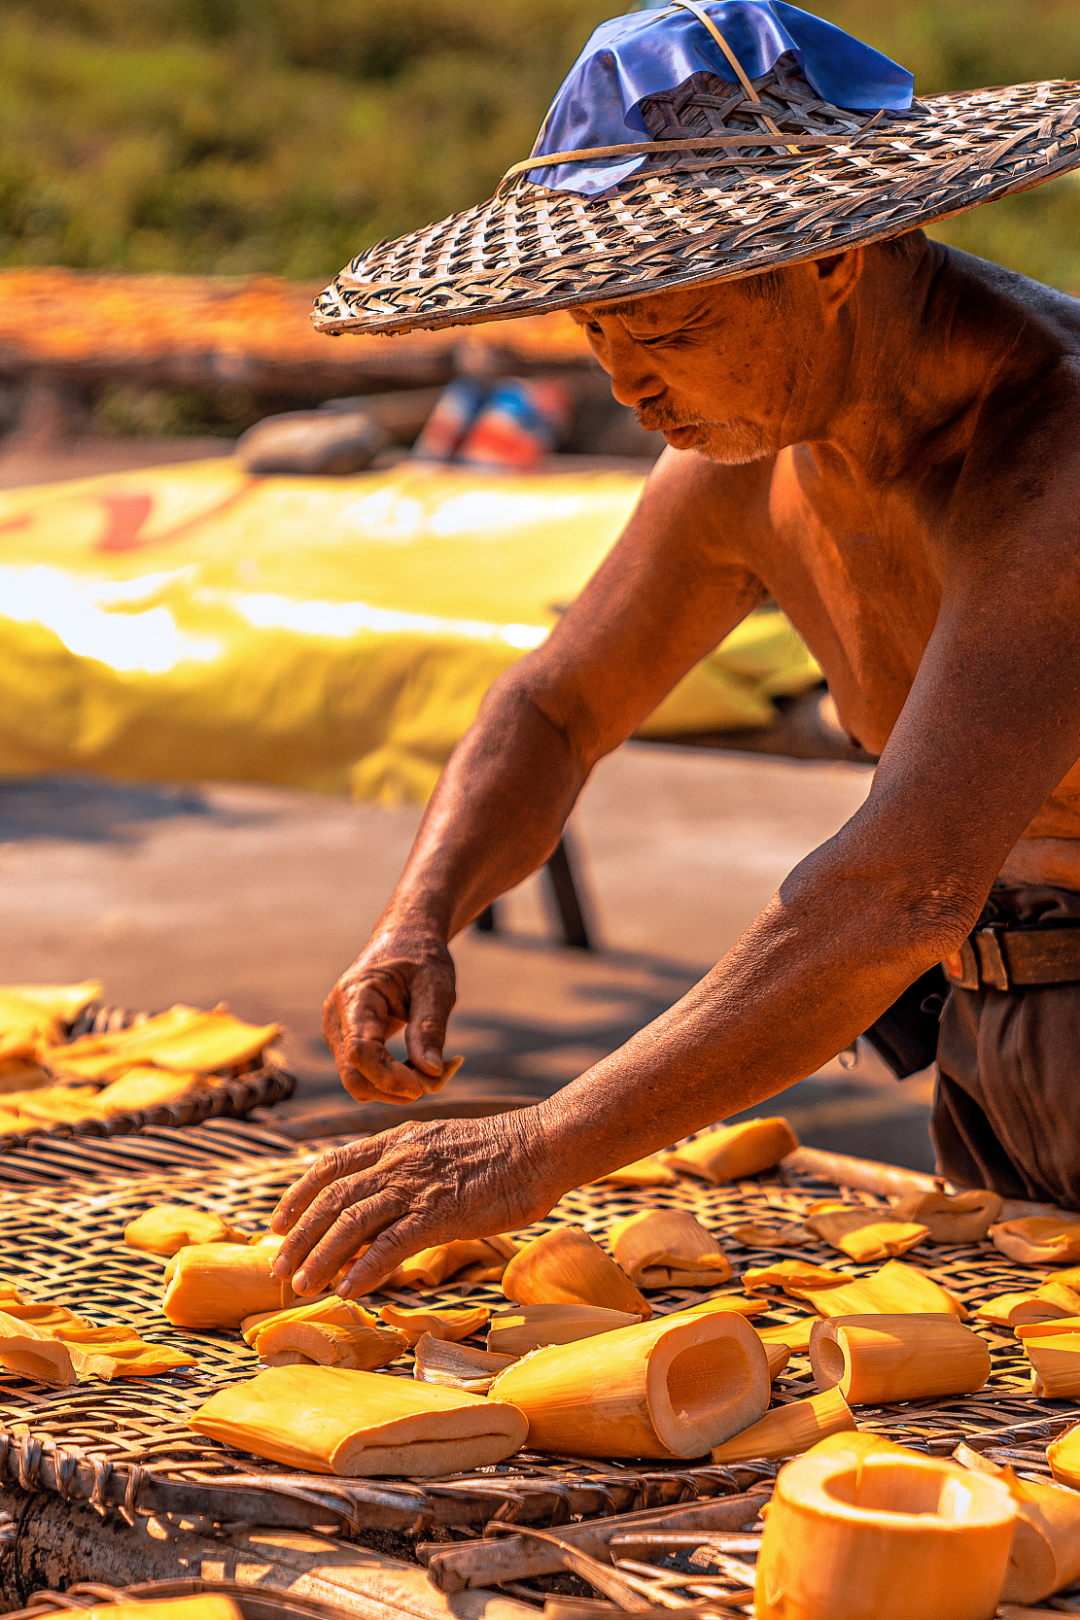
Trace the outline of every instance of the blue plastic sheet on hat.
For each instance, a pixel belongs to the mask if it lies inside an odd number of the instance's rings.
[[[641,11],[611,19],[597,28],[557,93],[533,153],[537,155],[617,144],[649,136],[639,105],[648,97],[677,89],[695,74],[706,70],[729,82],[737,82],[737,74],[708,30],[691,11],[681,8]],[[914,80],[910,72],[833,25],[781,0],[717,0],[702,5],[751,80],[767,73],[784,52],[793,52],[807,80],[822,99],[845,109],[902,111],[910,107]],[[643,164],[642,156],[557,165],[529,171],[527,179],[549,188],[591,195],[619,184]]]

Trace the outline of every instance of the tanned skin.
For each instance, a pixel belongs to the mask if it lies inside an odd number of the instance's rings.
[[[845,1048],[918,976],[966,938],[997,875],[1080,890],[1080,303],[913,234],[899,246],[871,247],[782,271],[774,298],[737,281],[575,310],[618,398],[669,441],[619,541],[544,644],[499,680],[443,772],[401,880],[365,949],[327,998],[324,1025],[345,1087],[355,1099],[414,1100],[422,1090],[415,1071],[436,1076],[455,990],[449,939],[548,858],[591,768],[632,733],[682,677],[769,594],[791,618],[822,665],[846,726],[881,758],[867,801],[838,834],[801,862],[734,947],[682,1000],[585,1074],[537,1107],[490,1119],[407,1124],[325,1155],[282,1199],[272,1224],[287,1237],[275,1269],[315,1293],[366,1243],[338,1292],[361,1296],[407,1256],[436,1242],[518,1228],[545,1214],[566,1190],[782,1091]],[[391,1058],[384,1042],[404,1027],[411,1068]]]

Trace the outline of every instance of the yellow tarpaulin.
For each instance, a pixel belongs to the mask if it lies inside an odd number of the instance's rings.
[[[639,477],[614,471],[511,477],[409,465],[349,478],[252,478],[228,458],[7,493],[0,497],[0,773],[87,770],[128,777],[254,780],[333,790],[381,800],[424,799],[491,682],[525,651],[539,644],[617,536],[642,486]],[[820,678],[816,664],[781,614],[756,612],[666,700],[644,729],[651,735],[765,725],[774,713],[770,697],[802,690]]]

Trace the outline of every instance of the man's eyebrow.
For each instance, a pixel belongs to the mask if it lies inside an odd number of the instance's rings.
[[[586,321],[592,318],[588,311],[593,310],[613,316],[637,318],[650,315],[647,307],[649,299],[629,299],[620,301],[604,302],[603,304],[575,306],[570,313]]]

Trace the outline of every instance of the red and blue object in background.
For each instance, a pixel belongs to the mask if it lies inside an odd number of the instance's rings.
[[[570,389],[555,379],[504,378],[492,385],[473,378],[459,378],[446,386],[413,448],[413,457],[442,462],[457,461],[475,467],[491,469],[532,470],[542,463],[565,439],[571,424],[574,402]]]

